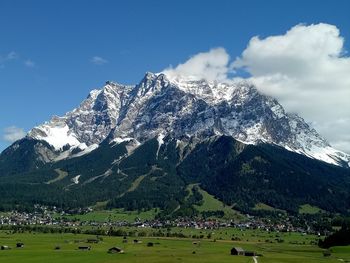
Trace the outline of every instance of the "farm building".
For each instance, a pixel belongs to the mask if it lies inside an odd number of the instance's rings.
[[[23,248],[24,247],[24,243],[19,242],[19,243],[16,244],[16,247],[19,248]]]
[[[245,251],[243,248],[239,247],[233,247],[231,250],[231,255],[235,255],[248,256],[255,256],[257,255],[256,252],[252,251]]]
[[[2,245],[1,248],[1,250],[9,250],[10,248],[10,247],[6,245]]]
[[[256,252],[250,251],[245,251],[244,254],[246,256],[256,256],[257,255]]]
[[[91,250],[91,246],[79,246],[78,249],[84,251],[86,251]]]
[[[117,247],[113,247],[109,249],[108,248],[108,253],[124,253],[124,252],[121,248]]]
[[[233,247],[231,250],[231,255],[240,255],[244,256],[245,255],[245,251],[240,247]]]
[[[124,243],[128,243],[127,237],[125,236],[124,235],[122,243],[123,242]]]

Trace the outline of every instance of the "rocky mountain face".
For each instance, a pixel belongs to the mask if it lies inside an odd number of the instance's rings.
[[[193,80],[189,78],[179,78],[171,79],[163,74],[147,73],[139,84],[134,86],[127,86],[109,82],[101,89],[91,91],[88,97],[81,103],[79,107],[61,117],[54,117],[48,122],[34,128],[30,131],[24,140],[32,140],[46,143],[36,147],[37,158],[43,162],[49,162],[83,155],[97,148],[100,143],[105,140],[119,142],[132,139],[139,145],[148,140],[155,137],[160,141],[167,136],[185,141],[192,137],[196,137],[199,141],[213,135],[226,135],[246,144],[258,144],[262,142],[277,145],[294,152],[332,164],[349,167],[350,156],[335,149],[299,116],[295,114],[286,113],[282,106],[274,99],[262,94],[252,85],[246,82],[224,83],[208,82],[204,80]],[[10,147],[11,152],[18,151],[20,143],[16,142]]]
[[[220,83],[194,80],[189,78],[170,78],[163,74],[147,73],[138,85],[127,86],[109,82],[100,90],[93,90],[79,107],[61,117],[54,117],[49,121],[32,129],[26,137],[16,142],[2,152],[0,156],[0,193],[3,207],[13,208],[17,204],[32,205],[36,203],[66,207],[83,207],[104,201],[108,207],[117,207],[132,210],[159,208],[163,216],[194,216],[200,212],[196,210],[201,194],[195,188],[206,191],[227,205],[245,213],[254,213],[255,204],[261,203],[296,214],[301,205],[309,204],[327,211],[345,214],[349,211],[350,194],[348,190],[350,185],[349,155],[336,150],[299,116],[287,113],[275,99],[262,94],[253,86],[246,82]]]

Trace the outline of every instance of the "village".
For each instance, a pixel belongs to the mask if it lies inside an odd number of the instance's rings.
[[[177,218],[169,220],[153,219],[138,218],[131,220],[117,220],[118,215],[108,216],[106,220],[81,220],[95,218],[90,215],[115,213],[119,210],[98,210],[94,211],[93,208],[84,208],[64,210],[54,207],[35,205],[32,211],[18,211],[0,212],[0,225],[1,237],[0,250],[9,251],[3,253],[18,253],[15,251],[34,251],[37,243],[44,245],[46,254],[55,253],[77,253],[80,258],[90,254],[102,256],[101,252],[106,255],[117,254],[124,255],[126,262],[128,257],[135,257],[136,253],[148,254],[161,251],[167,255],[175,247],[188,254],[187,257],[194,258],[205,253],[221,257],[228,261],[232,257],[237,258],[237,262],[245,262],[244,258],[248,257],[255,262],[260,262],[260,258],[269,256],[270,248],[284,249],[290,245],[299,247],[301,250],[304,246],[315,248],[319,240],[329,233],[319,232],[308,224],[302,225],[291,216],[278,220],[249,215],[245,215],[245,219],[239,222],[232,220],[224,220],[220,218]],[[320,255],[326,256],[328,251],[318,250]],[[292,225],[295,221],[299,225]],[[219,250],[222,254],[218,255]]]
[[[122,220],[112,220],[100,221],[88,220],[84,221],[69,217],[72,215],[92,213],[92,208],[84,208],[64,211],[56,208],[39,205],[34,205],[34,212],[21,212],[14,210],[7,213],[0,213],[0,228],[4,228],[14,226],[30,226],[63,227],[70,228],[91,227],[108,229],[112,227],[116,228],[121,227],[151,228],[156,229],[168,228],[201,229],[209,229],[234,228],[243,230],[250,229],[254,230],[258,229],[268,232],[296,232],[306,234],[311,234],[320,236],[326,235],[330,232],[325,229],[322,230],[313,228],[307,223],[302,227],[299,221],[297,225],[293,225],[293,217],[284,218],[279,221],[262,218],[254,216],[246,215],[246,220],[241,222],[236,222],[233,220],[225,220],[213,218],[208,219],[198,218],[178,218],[170,220],[153,219],[149,220],[142,220],[136,217],[133,222]]]

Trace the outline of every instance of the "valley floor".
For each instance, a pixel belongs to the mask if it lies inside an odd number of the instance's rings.
[[[11,233],[8,231],[0,231],[0,245],[7,245],[13,249],[7,250],[0,250],[0,262],[13,263],[71,263],[82,262],[87,263],[136,262],[148,263],[195,262],[211,263],[240,262],[278,263],[291,262],[303,263],[336,262],[350,262],[350,247],[338,247],[332,248],[332,254],[328,257],[323,257],[323,250],[314,245],[303,244],[277,243],[271,243],[251,241],[241,241],[237,242],[229,240],[218,240],[216,241],[208,239],[199,240],[190,239],[138,237],[143,243],[133,244],[134,237],[128,237],[128,243],[123,243],[123,237],[110,237],[102,236],[103,240],[96,244],[86,243],[87,239],[92,238],[96,236],[77,234],[56,234],[30,233]],[[248,251],[253,251],[262,255],[258,257],[231,256],[230,251],[232,247],[241,247]],[[124,254],[111,254],[107,253],[108,249],[112,247],[118,247],[124,250]],[[78,250],[78,246],[91,246],[91,251],[82,251]],[[17,242],[24,242],[24,248],[16,248]],[[154,243],[152,247],[146,246],[150,242]],[[308,237],[300,237],[300,240],[304,239]],[[54,249],[59,246],[59,250]]]

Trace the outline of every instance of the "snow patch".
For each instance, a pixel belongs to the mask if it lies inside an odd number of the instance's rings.
[[[70,180],[75,184],[79,184],[79,179],[81,176],[82,175],[78,175],[74,177]]]
[[[157,160],[158,158],[158,156],[160,148],[164,143],[164,141],[165,135],[162,133],[161,133],[157,136],[158,148],[156,154]]]
[[[55,148],[55,150],[61,150],[65,145],[76,146],[80,145],[80,143],[75,134],[69,130],[69,128],[67,124],[57,126],[47,125],[49,124],[45,124],[38,127],[41,131],[45,133],[45,135],[40,135],[42,134],[37,133],[34,138],[38,140],[44,140]]]
[[[119,144],[123,142],[127,141],[127,142],[132,140],[134,139],[130,137],[120,138],[122,137],[118,137],[114,138],[111,142],[111,143],[114,142],[117,144]]]
[[[82,151],[78,153],[71,156],[71,158],[73,158],[77,157],[82,156],[91,152],[99,147],[99,145],[97,144],[93,144],[87,147]]]

